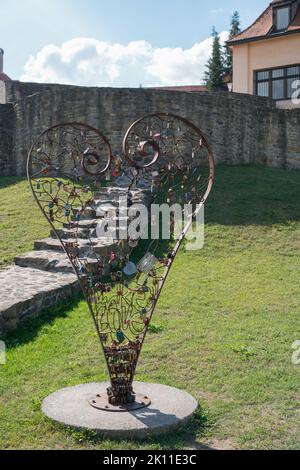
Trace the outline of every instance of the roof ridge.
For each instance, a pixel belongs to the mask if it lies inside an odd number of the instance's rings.
[[[300,0],[297,0],[297,3],[294,3],[297,7],[293,18],[289,25],[285,30],[281,31],[276,31],[274,28],[274,24],[272,12],[273,12],[274,5],[284,3],[286,2],[280,0],[280,2],[270,3],[269,5],[251,25],[240,33],[231,39],[227,41],[228,46],[239,44],[243,42],[257,41],[263,39],[270,39],[294,33],[300,33]]]
[[[232,41],[233,42],[237,41],[239,36],[240,36],[246,32],[251,28],[266,14],[269,9],[273,8],[271,5],[270,3],[254,22],[238,34],[228,41],[227,42],[229,45]]]

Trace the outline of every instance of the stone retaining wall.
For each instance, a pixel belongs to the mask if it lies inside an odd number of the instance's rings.
[[[26,84],[18,82],[7,82],[6,87],[7,100],[13,103],[13,113],[11,113],[11,104],[6,106],[11,118],[8,127],[13,130],[14,139],[8,163],[7,151],[0,146],[0,174],[13,174],[24,175],[28,150],[39,133],[51,125],[68,121],[80,121],[94,126],[102,130],[110,139],[115,153],[120,153],[122,140],[125,131],[132,122],[145,114],[159,111],[176,113],[189,118],[200,126],[211,142],[217,163],[234,164],[261,164],[284,168],[300,168],[300,109],[290,110],[277,110],[274,102],[269,99],[240,94],[223,92],[217,93],[199,92],[195,93],[145,89],[129,89],[91,88],[57,85]],[[0,130],[2,125],[0,116]]]

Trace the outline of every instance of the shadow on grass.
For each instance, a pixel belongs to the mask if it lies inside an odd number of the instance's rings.
[[[25,180],[25,177],[22,177],[12,176],[10,177],[0,177],[0,189],[3,189],[12,186],[21,182]]]
[[[205,450],[215,450],[198,442],[205,431],[209,426],[209,419],[207,415],[199,405],[198,409],[190,421],[186,424],[180,426],[175,430],[169,432],[158,436],[141,439],[131,439],[125,440],[124,438],[120,439],[115,438],[112,440],[103,435],[103,436],[92,430],[78,429],[60,424],[53,421],[48,418],[44,417],[45,421],[53,430],[66,433],[76,442],[81,445],[85,445],[94,446],[96,450],[100,446],[108,448],[113,441],[117,448],[119,443],[122,449],[127,448],[129,449],[134,448],[138,450],[141,447],[145,448],[149,445],[149,449],[172,450],[182,450],[183,448]]]
[[[46,325],[51,325],[56,318],[63,318],[67,317],[69,311],[77,307],[79,303],[83,300],[83,295],[79,295],[74,298],[64,302],[50,309],[44,310],[41,313],[38,318],[28,319],[22,326],[18,327],[16,331],[10,333],[5,336],[5,342],[7,350],[13,349],[21,345],[29,343],[35,340],[38,334],[40,329]]]
[[[300,220],[300,200],[299,196],[300,184],[300,172],[262,167],[242,166],[230,167],[221,165],[216,167],[216,175],[214,187],[206,205],[205,222],[210,224],[231,225],[259,225],[266,226]]]

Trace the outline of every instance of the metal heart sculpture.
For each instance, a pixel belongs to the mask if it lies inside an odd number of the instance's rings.
[[[111,384],[105,397],[101,396],[94,397],[90,403],[93,407],[110,411],[127,411],[149,406],[151,398],[134,394],[133,381],[139,357],[154,310],[177,253],[198,212],[210,193],[214,177],[214,165],[212,151],[200,129],[188,120],[172,114],[159,113],[143,117],[131,125],[124,138],[122,156],[113,156],[109,140],[98,130],[85,124],[73,123],[60,124],[44,131],[31,148],[28,159],[28,176],[31,188],[39,206],[52,228],[52,235],[60,241],[79,280],[103,348]],[[169,225],[170,236],[165,240],[160,236],[152,237],[148,234],[155,224],[153,213],[147,214],[152,203],[189,204],[193,210],[176,238],[174,216],[170,216]],[[138,217],[144,208],[148,209],[143,219]]]

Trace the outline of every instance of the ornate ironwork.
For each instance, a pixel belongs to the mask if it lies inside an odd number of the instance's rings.
[[[132,385],[139,357],[156,304],[176,255],[195,217],[211,191],[214,175],[213,155],[209,144],[199,128],[187,120],[172,114],[159,113],[142,117],[130,126],[124,138],[122,157],[113,156],[108,139],[98,130],[84,124],[72,123],[57,125],[43,132],[31,148],[28,159],[28,176],[33,193],[43,213],[52,227],[54,234],[60,241],[77,275],[84,293],[104,352],[111,384],[108,390],[108,402],[102,397],[95,397],[90,404],[96,408],[126,410],[149,405],[150,397],[136,397]],[[144,202],[149,207],[152,202],[174,204],[191,204],[193,214],[182,229],[178,238],[174,237],[174,216],[170,220],[171,239],[165,240],[148,238],[143,230],[133,236],[129,229],[125,238],[120,238],[121,225],[132,221],[130,216],[121,217],[123,209],[122,204],[131,208],[135,201]],[[115,219],[119,224],[116,233],[107,232],[103,237],[103,227]],[[154,220],[150,212],[147,226],[149,231]],[[117,205],[117,196],[122,196],[121,204]]]

